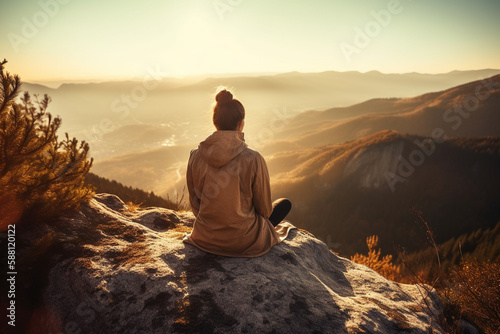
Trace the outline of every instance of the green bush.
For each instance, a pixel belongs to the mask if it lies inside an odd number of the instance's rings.
[[[67,133],[61,141],[56,134],[61,124],[59,116],[54,118],[46,111],[51,99],[46,95],[40,100],[37,95],[33,100],[27,91],[19,100],[21,81],[17,75],[12,75],[4,70],[4,65],[8,62],[5,60],[0,63],[0,215],[0,228],[6,228],[6,225],[22,221],[35,221],[51,219],[70,210],[77,209],[82,202],[87,201],[93,196],[93,189],[85,183],[85,177],[93,162],[87,157],[89,146],[84,141],[80,142],[74,138],[70,139]]]

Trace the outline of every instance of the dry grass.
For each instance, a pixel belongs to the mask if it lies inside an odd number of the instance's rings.
[[[378,236],[374,235],[366,238],[366,242],[368,247],[368,254],[366,255],[361,254],[357,253],[350,258],[354,262],[365,265],[371,268],[379,273],[388,279],[395,280],[399,275],[400,271],[400,267],[396,265],[392,262],[392,255],[388,255],[381,257],[381,249],[376,249],[378,242]]]
[[[446,287],[440,290],[441,297],[448,309],[452,309],[458,311],[459,316],[475,324],[487,334],[500,333],[500,263],[473,260],[463,262],[455,269],[450,272]]]
[[[136,204],[130,201],[126,203],[126,205],[127,209],[132,213],[137,213],[141,208],[142,203]]]

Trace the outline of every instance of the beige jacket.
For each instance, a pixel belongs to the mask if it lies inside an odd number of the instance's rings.
[[[268,219],[272,211],[270,184],[267,166],[264,159],[259,152],[248,148],[244,140],[244,134],[239,131],[216,131],[205,140],[199,144],[198,148],[191,151],[186,175],[191,207],[196,218],[192,233],[186,237],[184,241],[208,252],[225,256],[242,257],[256,257],[267,253],[272,246],[285,239],[289,231],[294,226],[286,222],[282,222],[275,228]]]

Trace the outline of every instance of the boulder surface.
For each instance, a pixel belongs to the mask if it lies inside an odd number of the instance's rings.
[[[369,268],[336,255],[322,242],[306,231],[294,228],[285,241],[275,246],[266,255],[256,258],[231,258],[209,254],[182,242],[183,236],[191,230],[194,219],[192,214],[157,208],[149,208],[134,212],[115,195],[99,194],[88,204],[82,207],[79,212],[62,218],[51,227],[63,242],[63,246],[50,268],[40,304],[31,317],[29,328],[34,332],[51,333],[398,333],[444,333],[434,319],[442,312],[435,293],[428,294],[422,286],[400,284],[388,280]]]

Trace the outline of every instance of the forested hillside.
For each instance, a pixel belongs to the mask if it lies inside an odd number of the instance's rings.
[[[96,193],[108,193],[116,195],[121,198],[125,202],[129,202],[142,207],[147,207],[151,206],[158,207],[162,207],[176,210],[180,209],[178,205],[172,201],[158,196],[152,192],[147,192],[138,188],[126,186],[116,181],[104,178],[92,173],[88,173],[85,180],[96,188]]]

